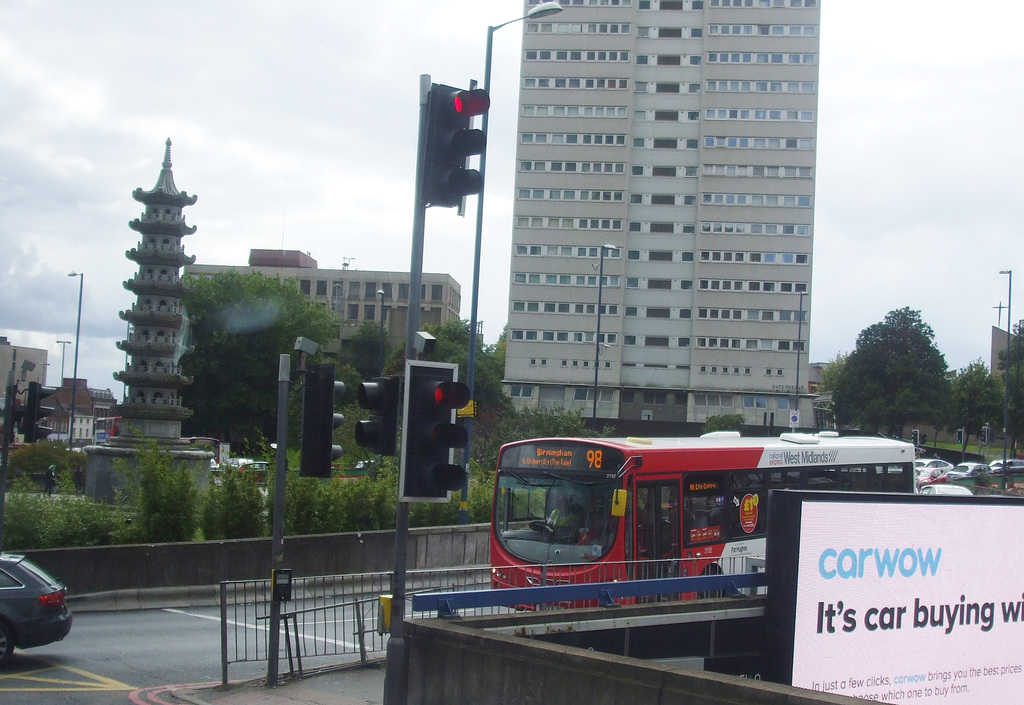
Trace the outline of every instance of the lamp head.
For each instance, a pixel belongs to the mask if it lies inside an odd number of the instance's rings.
[[[545,2],[538,5],[528,11],[526,18],[531,19],[538,19],[560,13],[563,9],[559,3],[554,1],[550,2]]]

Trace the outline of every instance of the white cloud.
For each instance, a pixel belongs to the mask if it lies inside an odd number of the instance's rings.
[[[164,140],[170,136],[176,184],[200,199],[185,215],[199,231],[185,240],[186,250],[207,264],[245,263],[251,247],[306,250],[326,267],[408,268],[419,74],[456,86],[482,77],[486,26],[519,16],[523,4],[514,0],[367,3],[184,0],[169,6],[119,0],[84,3],[28,0],[0,5],[0,218],[0,334],[19,344],[50,349],[51,381],[57,378],[61,339],[73,338],[78,291],[67,271],[85,271],[80,376],[121,393],[109,376],[124,363],[115,343],[125,332],[117,313],[132,304],[121,284],[136,268],[123,256],[138,240],[126,224],[141,211],[130,191],[151,188],[159,172]],[[983,14],[953,1],[909,0],[886,4],[884,14],[860,3],[825,0],[822,10],[818,171],[811,352],[816,361],[853,349],[858,332],[903,305],[920,310],[952,367],[988,356],[989,330],[1006,295],[1006,278],[997,271],[1018,266],[1016,171],[1024,150],[1017,135],[1024,75],[1024,45],[1014,36],[1024,10],[1007,0],[987,4]],[[506,321],[520,25],[495,33],[480,313],[487,342],[493,342]],[[463,316],[469,317],[475,212],[460,220],[450,211],[428,211],[424,270],[452,274],[463,285]]]

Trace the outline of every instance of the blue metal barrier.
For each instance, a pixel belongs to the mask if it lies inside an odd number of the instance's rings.
[[[449,592],[420,593],[412,596],[412,610],[424,612],[436,611],[439,617],[457,616],[457,609],[548,603],[559,603],[597,600],[600,605],[606,607],[618,607],[617,598],[664,594],[723,591],[730,595],[739,595],[739,589],[766,586],[766,577],[763,571],[709,576],[667,578],[579,584]]]

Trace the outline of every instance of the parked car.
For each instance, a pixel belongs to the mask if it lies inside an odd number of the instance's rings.
[[[919,486],[924,482],[930,482],[933,477],[936,477],[949,470],[953,469],[953,464],[940,459],[928,458],[914,460],[915,485]]]
[[[269,470],[269,462],[261,461],[246,461],[238,466],[238,471],[245,473],[254,480],[257,484],[266,484],[267,480],[267,474]]]
[[[1016,459],[1008,459],[1006,462],[1006,470],[1011,474],[1024,474],[1024,460]],[[1004,474],[1003,460],[999,459],[990,462],[989,466],[992,473]]]
[[[12,554],[0,554],[0,668],[8,662],[15,647],[26,648],[41,646],[61,640],[69,633],[72,623],[72,616],[65,603],[66,587],[23,556]]]
[[[952,496],[972,496],[973,494],[970,489],[961,485],[953,484],[929,484],[920,489],[921,494],[943,495]]]
[[[945,473],[947,480],[954,480],[970,478],[975,478],[981,475],[990,473],[991,469],[987,464],[968,461],[959,464]]]

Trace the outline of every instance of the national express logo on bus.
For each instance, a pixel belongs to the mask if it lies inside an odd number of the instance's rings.
[[[768,453],[768,465],[771,467],[834,464],[838,459],[839,451],[836,449],[824,451],[820,450],[780,451],[772,451]]]

